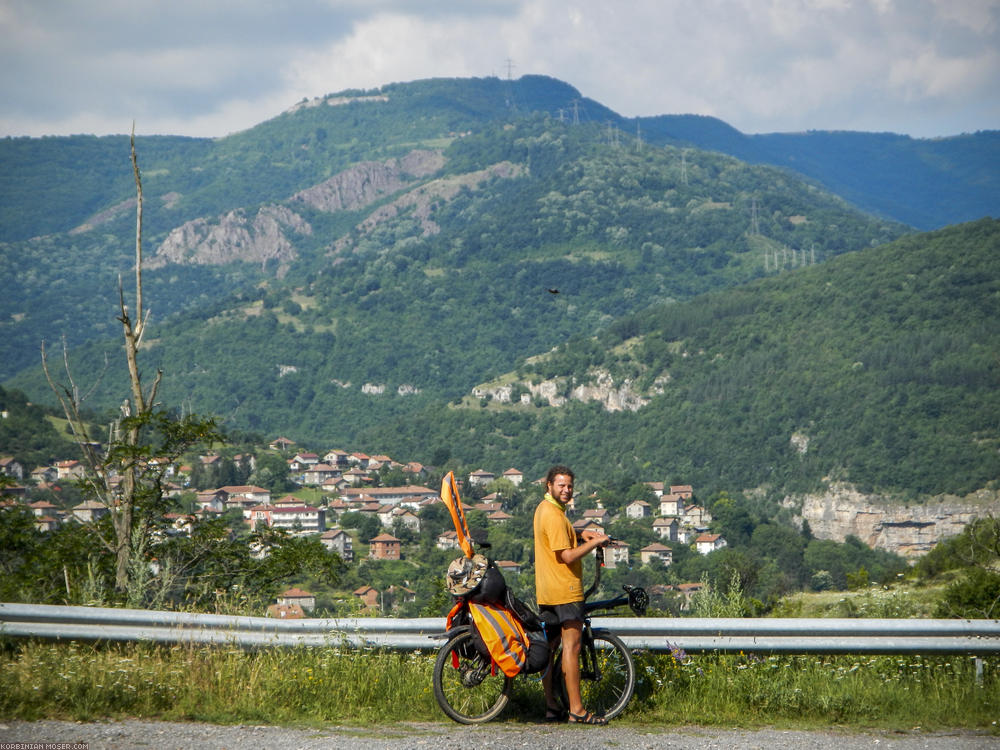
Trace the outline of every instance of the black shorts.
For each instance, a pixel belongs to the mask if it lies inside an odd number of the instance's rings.
[[[539,605],[539,611],[541,619],[549,626],[560,625],[566,622],[573,621],[584,622],[586,615],[584,607],[584,603],[581,601],[557,605]]]

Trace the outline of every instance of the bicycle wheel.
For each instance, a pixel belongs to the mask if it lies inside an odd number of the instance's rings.
[[[455,721],[464,724],[484,723],[498,716],[508,702],[514,681],[498,670],[493,671],[491,661],[478,653],[471,632],[465,631],[452,638],[442,646],[437,655],[433,675],[433,685],[435,698],[445,714]]]
[[[593,636],[593,649],[588,648],[586,642],[581,649],[580,684],[582,701],[585,709],[609,719],[616,717],[626,708],[634,693],[636,676],[634,660],[628,648],[619,637],[609,632],[594,631]],[[555,658],[553,683],[562,706],[568,710],[569,704],[562,674],[560,649]]]

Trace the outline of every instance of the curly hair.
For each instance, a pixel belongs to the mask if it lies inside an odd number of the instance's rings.
[[[553,465],[548,471],[546,477],[546,484],[551,484],[557,475],[564,475],[570,477],[571,480],[575,480],[575,474],[570,468],[564,465]]]

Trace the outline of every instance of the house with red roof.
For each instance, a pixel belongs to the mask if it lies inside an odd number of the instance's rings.
[[[370,539],[370,557],[377,559],[388,559],[397,560],[401,559],[401,540],[387,533],[384,533]]]
[[[704,533],[695,538],[695,546],[697,551],[701,554],[706,555],[712,552],[727,546],[726,540],[720,534]]]
[[[648,564],[654,560],[659,560],[665,565],[670,565],[672,562],[672,550],[668,547],[660,543],[653,543],[644,547],[640,551],[640,558],[643,565]]]

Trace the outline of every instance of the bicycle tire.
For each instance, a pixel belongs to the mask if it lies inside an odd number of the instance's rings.
[[[581,674],[580,687],[582,701],[585,709],[610,720],[622,713],[634,695],[636,676],[635,664],[629,649],[619,637],[607,631],[593,631],[593,653],[585,646],[581,648]],[[569,704],[561,669],[561,648],[554,659],[554,684],[559,702],[568,711]],[[597,665],[589,664],[591,652],[596,657]]]
[[[476,724],[488,722],[499,715],[507,704],[513,687],[513,679],[494,669],[490,660],[482,656],[476,649],[472,633],[464,631],[451,638],[438,651],[433,674],[433,688],[435,697],[440,707],[448,717],[461,724]],[[457,656],[458,668],[454,666],[453,655]]]

